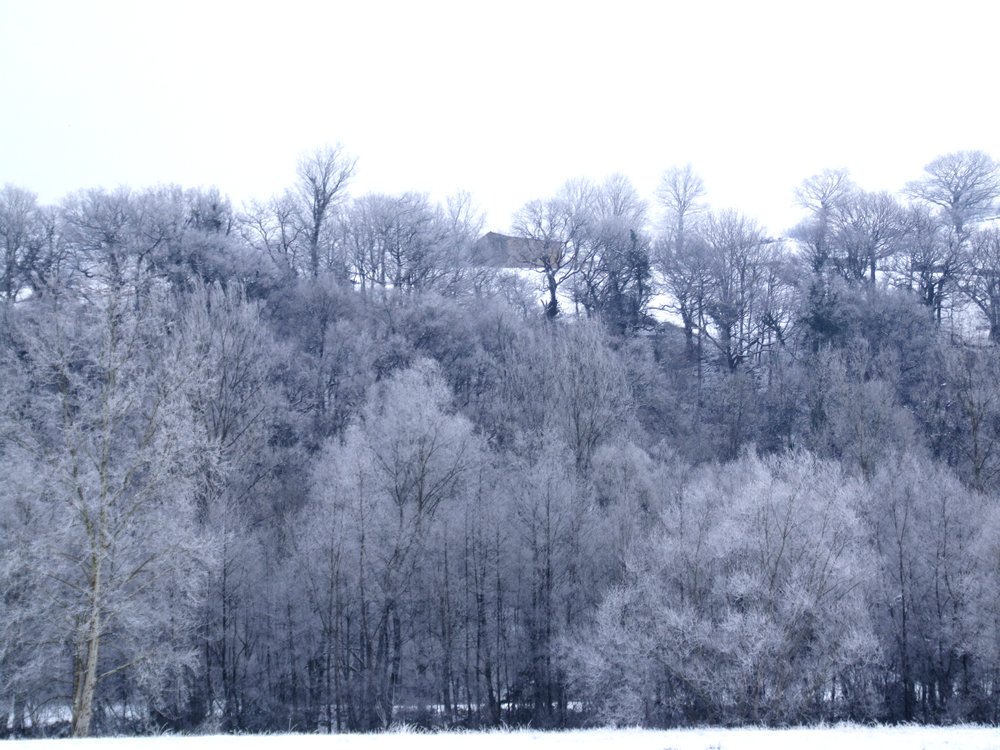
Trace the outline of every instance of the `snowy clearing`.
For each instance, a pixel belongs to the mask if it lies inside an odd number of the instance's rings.
[[[267,750],[292,747],[296,750],[343,748],[350,750],[414,750],[446,748],[474,748],[478,750],[509,748],[513,742],[541,750],[552,748],[626,748],[630,750],[829,750],[946,750],[1000,750],[1000,728],[978,726],[940,727],[900,726],[894,727],[836,726],[779,730],[750,728],[736,729],[694,729],[659,731],[635,729],[610,729],[555,732],[486,732],[420,733],[402,732],[362,735],[165,736],[146,738],[101,738],[82,740],[32,740],[23,742],[34,750],[65,747],[110,749],[139,747],[143,750],[183,748],[187,750],[231,749],[236,750]]]

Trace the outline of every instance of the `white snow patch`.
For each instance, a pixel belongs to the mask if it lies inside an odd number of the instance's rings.
[[[514,744],[529,744],[534,750],[627,748],[631,750],[861,750],[1000,750],[1000,728],[978,726],[932,727],[911,726],[871,727],[838,726],[776,730],[753,728],[729,729],[691,729],[660,731],[636,729],[608,729],[555,732],[522,731],[419,733],[405,731],[363,735],[164,736],[145,738],[100,738],[81,740],[33,740],[23,744],[31,750],[64,750],[71,748],[102,750],[255,750],[417,750],[505,750]]]

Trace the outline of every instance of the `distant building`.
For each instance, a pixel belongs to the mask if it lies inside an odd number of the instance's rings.
[[[546,255],[554,255],[558,250],[556,243],[535,239],[511,236],[489,231],[477,240],[473,248],[472,261],[474,265],[500,268],[523,269],[533,268],[541,264]]]

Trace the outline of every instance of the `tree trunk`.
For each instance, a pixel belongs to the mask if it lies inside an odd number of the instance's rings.
[[[89,736],[93,712],[93,705],[98,677],[98,663],[101,629],[101,621],[100,604],[102,596],[102,575],[100,559],[95,556],[92,561],[91,586],[91,609],[83,642],[79,644],[74,679],[74,691],[71,722],[71,732],[73,737],[85,737]]]
[[[558,297],[557,293],[558,287],[554,271],[546,271],[546,277],[549,295],[549,299],[545,307],[545,312],[548,319],[555,319],[559,313]]]

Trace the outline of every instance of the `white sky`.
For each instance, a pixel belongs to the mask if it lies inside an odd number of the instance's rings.
[[[551,196],[567,178],[624,172],[649,199],[664,168],[690,162],[703,177],[714,208],[735,207],[779,233],[799,217],[791,192],[802,179],[827,167],[846,167],[865,188],[898,190],[937,154],[978,147],[1000,158],[997,92],[1000,5],[988,1],[810,2],[620,0],[556,2],[542,0],[298,2],[0,0],[0,181],[28,187],[49,203],[80,187],[177,183],[187,187],[216,185],[238,203],[251,197],[266,198],[291,184],[298,154],[326,143],[340,142],[360,160],[352,192],[418,190],[439,198],[464,188],[488,214],[490,228],[505,229],[513,211],[529,199]]]

